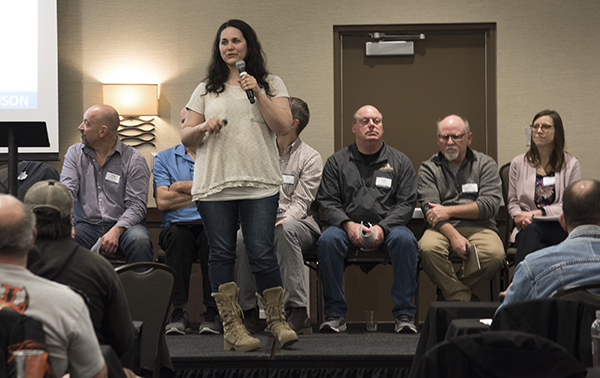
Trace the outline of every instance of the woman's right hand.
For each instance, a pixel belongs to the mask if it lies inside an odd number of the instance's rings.
[[[207,135],[220,133],[221,129],[227,125],[227,121],[226,120],[222,120],[216,117],[213,117],[208,120],[202,125],[199,125],[201,130]]]

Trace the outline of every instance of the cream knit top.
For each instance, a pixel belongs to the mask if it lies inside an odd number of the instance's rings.
[[[215,116],[228,122],[219,134],[206,135],[201,145],[197,148],[197,152],[192,191],[193,200],[211,200],[210,197],[228,188],[254,188],[258,190],[272,190],[276,192],[282,181],[278,160],[278,153],[275,133],[269,129],[256,103],[250,105],[246,93],[238,86],[225,85],[225,91],[219,94],[206,93],[204,81],[194,91],[187,105],[188,108],[204,116],[206,121]],[[284,82],[277,76],[270,74],[267,78],[274,98],[279,97],[289,97]]]

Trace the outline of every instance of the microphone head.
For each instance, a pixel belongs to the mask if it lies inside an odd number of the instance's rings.
[[[236,67],[240,73],[243,72],[245,72],[245,62],[242,60],[238,60],[235,64]]]

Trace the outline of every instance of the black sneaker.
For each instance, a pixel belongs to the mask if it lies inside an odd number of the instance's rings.
[[[171,316],[171,321],[166,325],[165,329],[165,333],[169,335],[174,334],[185,334],[191,332],[189,325],[189,317],[188,313],[184,310],[180,308],[173,309]]]
[[[260,314],[259,307],[257,306],[254,308],[249,310],[243,311],[243,324],[249,333],[250,332],[252,334],[260,332],[264,330],[265,326],[260,320]]]
[[[412,334],[417,334],[417,329],[411,317],[404,314],[400,314],[395,320],[395,333]]]
[[[347,328],[345,318],[343,317],[327,317],[325,322],[320,325],[319,332],[322,333],[334,333],[345,332]]]
[[[223,329],[221,319],[219,315],[217,310],[208,307],[204,314],[204,318],[199,328],[199,334],[220,334]]]

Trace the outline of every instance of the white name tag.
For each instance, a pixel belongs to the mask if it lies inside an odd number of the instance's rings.
[[[116,184],[118,184],[120,179],[120,175],[115,174],[110,172],[107,172],[105,179],[106,180],[112,182]]]
[[[293,185],[294,183],[294,175],[288,174],[283,174],[283,180],[284,184]]]
[[[543,182],[542,182],[544,186],[550,186],[555,185],[555,177],[543,177]]]
[[[468,183],[462,185],[462,192],[465,193],[476,193],[478,192],[478,188],[477,183]]]
[[[391,188],[392,183],[392,179],[387,177],[377,177],[376,180],[376,187],[384,188],[387,189]]]

